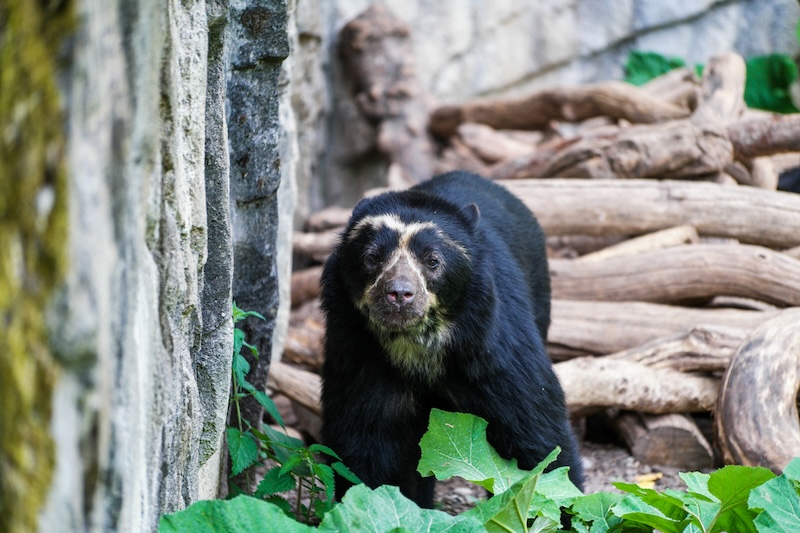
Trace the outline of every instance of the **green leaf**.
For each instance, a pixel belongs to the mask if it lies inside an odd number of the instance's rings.
[[[784,475],[766,482],[762,485],[751,490],[748,500],[748,504],[751,509],[757,509],[762,511],[755,519],[754,524],[759,532],[795,532],[800,531],[800,498],[791,480]]]
[[[262,320],[266,320],[262,315],[257,312],[253,311],[248,311],[246,312],[240,309],[234,301],[232,307],[232,312],[233,320],[234,324],[250,316],[254,316]]]
[[[652,52],[632,51],[629,55],[625,68],[626,74],[625,81],[637,86],[642,85],[650,80],[674,69],[685,66],[685,62],[681,58],[668,57]]]
[[[682,533],[689,522],[689,517],[682,520],[675,519],[666,515],[658,508],[644,501],[636,495],[630,494],[624,498],[611,509],[613,513],[624,520],[654,528],[665,533]]]
[[[196,502],[184,510],[175,513],[163,515],[159,522],[159,533],[217,533],[221,532],[242,533],[254,531],[264,531],[268,524],[270,530],[291,533],[308,533],[314,531],[311,527],[296,521],[289,517],[277,506],[249,496],[239,496],[231,500],[212,500]]]
[[[252,392],[254,397],[258,402],[266,411],[281,427],[285,429],[285,425],[281,415],[272,399],[262,391],[258,390],[253,390]]]
[[[790,94],[790,85],[798,76],[797,66],[790,56],[783,54],[772,54],[753,57],[746,61],[747,72],[744,95],[744,99],[748,107],[783,113],[794,113],[798,111],[792,102]]]
[[[590,524],[590,533],[597,533],[607,531],[621,522],[621,518],[611,513],[611,508],[622,500],[625,497],[621,494],[606,492],[599,492],[576,498],[572,506],[572,511],[579,519],[585,523]]]
[[[330,448],[326,446],[321,444],[316,443],[309,446],[308,449],[311,453],[316,454],[323,454],[332,457],[341,461],[341,458]]]
[[[573,484],[569,477],[569,467],[561,467],[542,474],[537,487],[537,492],[545,496],[562,507],[569,507],[578,497],[583,497],[583,493]]]
[[[314,463],[312,469],[323,485],[325,489],[326,498],[328,501],[332,501],[334,496],[335,482],[334,472],[332,468],[326,464]]]
[[[229,426],[226,430],[226,435],[229,453],[232,462],[231,471],[231,476],[236,476],[244,470],[257,462],[259,458],[258,451],[258,444],[252,436],[237,429]]]
[[[239,386],[243,388],[247,385],[249,385],[246,380],[246,376],[250,371],[250,365],[245,357],[237,353],[233,356],[232,369]]]
[[[789,479],[796,482],[800,482],[800,458],[794,458],[783,470],[783,475]]]
[[[420,508],[413,502],[402,495],[397,487],[384,485],[373,490],[362,484],[352,487],[343,497],[342,502],[326,514],[318,529],[322,532],[338,532],[350,531],[362,533],[378,532],[382,533],[399,530],[412,531],[476,533],[485,531],[482,524],[473,518],[461,515],[451,516],[441,511]]]
[[[301,440],[291,437],[285,433],[268,426],[262,426],[263,432],[256,429],[251,429],[252,433],[265,443],[275,460],[282,464],[286,462],[292,454],[301,450],[304,448],[304,444]]]
[[[503,492],[528,474],[517,467],[517,460],[505,460],[489,445],[486,439],[487,422],[481,418],[470,414],[445,412],[437,409],[432,409],[428,429],[420,442],[422,454],[417,471],[424,477],[434,475],[439,481],[456,476],[477,484],[496,494]],[[556,458],[552,453],[547,459],[551,462]]]
[[[334,471],[350,482],[354,484],[359,484],[363,482],[346,466],[342,463],[337,461],[331,465]]]
[[[709,492],[719,500],[721,506],[719,516],[715,523],[714,531],[736,531],[740,533],[757,532],[753,522],[756,514],[748,508],[747,503],[751,489],[755,488],[776,477],[769,469],[761,467],[751,467],[735,465],[729,465],[710,474],[708,485]]]
[[[295,478],[287,474],[280,474],[280,466],[275,466],[266,472],[265,476],[259,484],[254,494],[255,497],[261,498],[278,493],[285,492],[295,489],[296,485]]]
[[[301,477],[310,474],[310,472],[307,467],[302,451],[291,454],[282,465],[280,470],[281,474],[287,474],[291,472]]]

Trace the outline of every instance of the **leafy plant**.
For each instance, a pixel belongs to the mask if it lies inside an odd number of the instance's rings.
[[[769,533],[800,531],[800,459],[795,459],[779,477],[763,467],[727,466],[710,474],[686,473],[680,475],[687,486],[686,491],[666,490],[662,492],[627,483],[613,484],[625,494],[605,492],[584,495],[570,482],[566,466],[545,472],[559,454],[558,448],[530,472],[519,469],[515,460],[504,460],[486,441],[487,422],[472,415],[432,410],[427,431],[420,443],[422,454],[418,470],[423,475],[446,479],[457,475],[488,489],[493,495],[470,510],[455,516],[437,510],[421,509],[402,495],[396,487],[383,486],[373,490],[361,484],[350,489],[339,504],[331,504],[329,491],[319,498],[325,507],[318,531],[358,531],[373,532],[416,531],[555,532],[568,525],[567,531],[584,533],[653,531],[691,533],[713,533],[727,531]],[[228,501],[197,502],[184,511],[161,517],[161,532],[270,531],[305,532],[316,529],[288,517],[284,511],[288,508],[265,497],[290,487],[286,477],[308,475],[313,468],[309,454],[334,452],[313,445],[304,452],[291,447],[283,433],[269,436],[287,446],[271,441],[274,450],[283,449],[285,456],[279,466],[268,471],[258,490],[254,497],[240,496]],[[247,443],[248,451],[236,450],[245,457],[253,453]],[[323,478],[325,491],[333,489]]]
[[[317,443],[306,448],[303,442],[287,435],[283,420],[274,403],[263,391],[257,389],[246,380],[251,366],[241,352],[246,347],[257,360],[259,354],[257,349],[245,341],[245,332],[234,326],[234,350],[232,369],[231,404],[235,406],[236,425],[226,429],[226,437],[231,464],[231,477],[244,473],[249,482],[257,467],[271,461],[276,465],[267,470],[252,496],[270,502],[286,513],[310,522],[312,515],[320,520],[333,506],[334,471],[356,484],[360,481],[341,462],[333,450]],[[285,431],[281,432],[268,427],[260,428],[253,427],[241,415],[240,402],[247,397],[253,397]],[[250,316],[265,319],[261,315],[253,311],[244,312],[233,303],[233,326]],[[296,489],[294,503],[290,502],[279,495]],[[330,465],[318,460],[318,454],[337,459]],[[231,482],[231,496],[242,494],[243,490]],[[301,500],[304,492],[309,495],[309,505],[304,505]]]

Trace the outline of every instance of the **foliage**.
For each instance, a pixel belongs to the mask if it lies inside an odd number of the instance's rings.
[[[566,467],[545,471],[558,456],[558,448],[531,471],[520,470],[516,460],[504,460],[486,440],[487,421],[473,415],[433,410],[420,446],[422,451],[418,473],[442,480],[457,476],[483,487],[494,495],[456,517],[437,510],[421,509],[394,487],[367,488],[343,465],[334,451],[318,443],[305,448],[302,442],[270,427],[253,428],[241,416],[239,405],[242,399],[252,395],[283,428],[283,422],[271,398],[248,383],[249,363],[240,352],[246,346],[257,359],[258,351],[245,341],[244,331],[235,327],[231,403],[235,406],[236,424],[226,430],[232,475],[255,475],[254,469],[268,460],[276,466],[266,470],[253,495],[246,495],[231,482],[231,500],[199,501],[182,511],[161,517],[160,532],[273,531],[301,532],[312,531],[312,516],[319,521],[318,531],[361,531],[372,532],[425,531],[554,532],[569,525],[568,531],[587,533],[658,530],[667,533],[713,533],[727,531],[766,533],[800,530],[800,458],[791,463],[780,477],[760,467],[727,466],[710,474],[694,473],[680,474],[688,490],[660,492],[628,483],[614,483],[623,494],[605,492],[584,495],[571,483]],[[338,505],[333,502],[335,472],[357,484],[350,489]],[[233,304],[234,325],[249,316],[261,317],[258,313],[242,311]],[[279,495],[295,490],[294,504]],[[300,502],[304,490],[311,497],[308,507]],[[334,459],[331,465],[318,461],[318,454]]]
[[[257,401],[285,431],[284,422],[273,401],[262,391],[258,390],[246,380],[251,366],[241,352],[242,348],[248,348],[254,357],[259,358],[257,349],[245,341],[244,330],[234,327],[234,352],[232,366],[232,381],[231,402],[235,407],[236,425],[225,429],[231,466],[230,476],[234,477],[244,473],[248,480],[255,474],[255,468],[269,460],[277,464],[267,470],[252,496],[269,502],[281,511],[309,522],[313,514],[319,520],[332,508],[334,489],[334,471],[357,484],[359,480],[343,465],[336,454],[329,448],[319,444],[315,444],[306,448],[303,442],[269,427],[259,428],[252,427],[241,415],[240,402],[249,395]],[[233,319],[234,325],[250,316],[263,319],[261,315],[253,311],[243,312],[233,303]],[[296,489],[296,496],[293,504],[279,495]],[[231,481],[231,496],[236,496],[245,492]],[[319,455],[330,457],[337,460],[330,465],[318,460]],[[308,507],[300,502],[304,491],[310,496]],[[262,512],[261,505],[256,512]]]
[[[797,65],[790,56],[783,54],[770,54],[761,56],[755,56],[746,60],[746,75],[744,99],[748,107],[761,109],[781,113],[799,112],[790,97],[790,86],[798,77]],[[651,52],[632,51],[629,56],[626,65],[626,81],[635,85],[640,85],[673,69],[685,66],[685,62],[679,58],[670,58]],[[696,65],[696,70],[702,74],[702,65]]]

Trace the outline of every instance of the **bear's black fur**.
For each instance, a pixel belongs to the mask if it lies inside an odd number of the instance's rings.
[[[323,380],[323,439],[367,485],[393,484],[423,507],[433,505],[433,478],[424,479],[415,471],[420,455],[419,442],[427,426],[431,407],[475,414],[488,420],[488,441],[506,458],[517,458],[520,468],[531,469],[558,445],[562,451],[553,467],[569,465],[572,482],[581,487],[583,475],[578,449],[570,427],[562,389],[545,350],[550,315],[550,286],[543,233],[530,211],[506,189],[468,172],[454,172],[436,177],[407,191],[386,193],[361,201],[355,208],[340,243],[325,265],[322,278],[322,306],[327,318]],[[345,492],[344,480],[338,480],[337,495]]]

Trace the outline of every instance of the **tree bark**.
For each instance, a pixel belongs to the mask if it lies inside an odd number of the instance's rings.
[[[583,262],[600,261],[615,257],[628,256],[679,245],[699,242],[699,237],[695,228],[688,225],[684,225],[651,233],[625,241],[585,255],[578,259]]]
[[[615,429],[625,442],[632,454],[640,463],[678,468],[684,471],[696,470],[713,466],[713,451],[707,440],[691,417],[683,414],[645,415],[638,413],[626,412],[619,415],[613,422]]]
[[[613,258],[595,262],[585,262],[577,260],[550,260],[553,297],[563,299],[621,301],[644,301],[666,303],[709,298],[719,295],[740,296],[760,300],[780,306],[800,306],[800,261],[760,246],[739,245],[693,244],[668,248],[630,256]]]
[[[792,309],[765,323],[753,332],[736,353],[722,381],[715,420],[715,429],[724,460],[728,463],[765,466],[778,473],[795,457],[800,455],[800,423],[798,419],[797,398],[800,381],[800,310]]]
[[[322,412],[320,396],[321,392],[321,380],[318,375],[278,361],[273,361],[271,365],[268,383],[269,387],[303,406],[319,416]]]
[[[752,243],[774,248],[787,248],[800,245],[800,194],[739,187],[721,187],[715,184],[699,182],[638,180],[588,180],[550,179],[546,180],[508,180],[500,182],[524,202],[536,216],[547,235],[638,235],[685,224],[694,226],[700,235],[735,238],[745,243]],[[580,213],[580,216],[565,216],[570,213]]]

